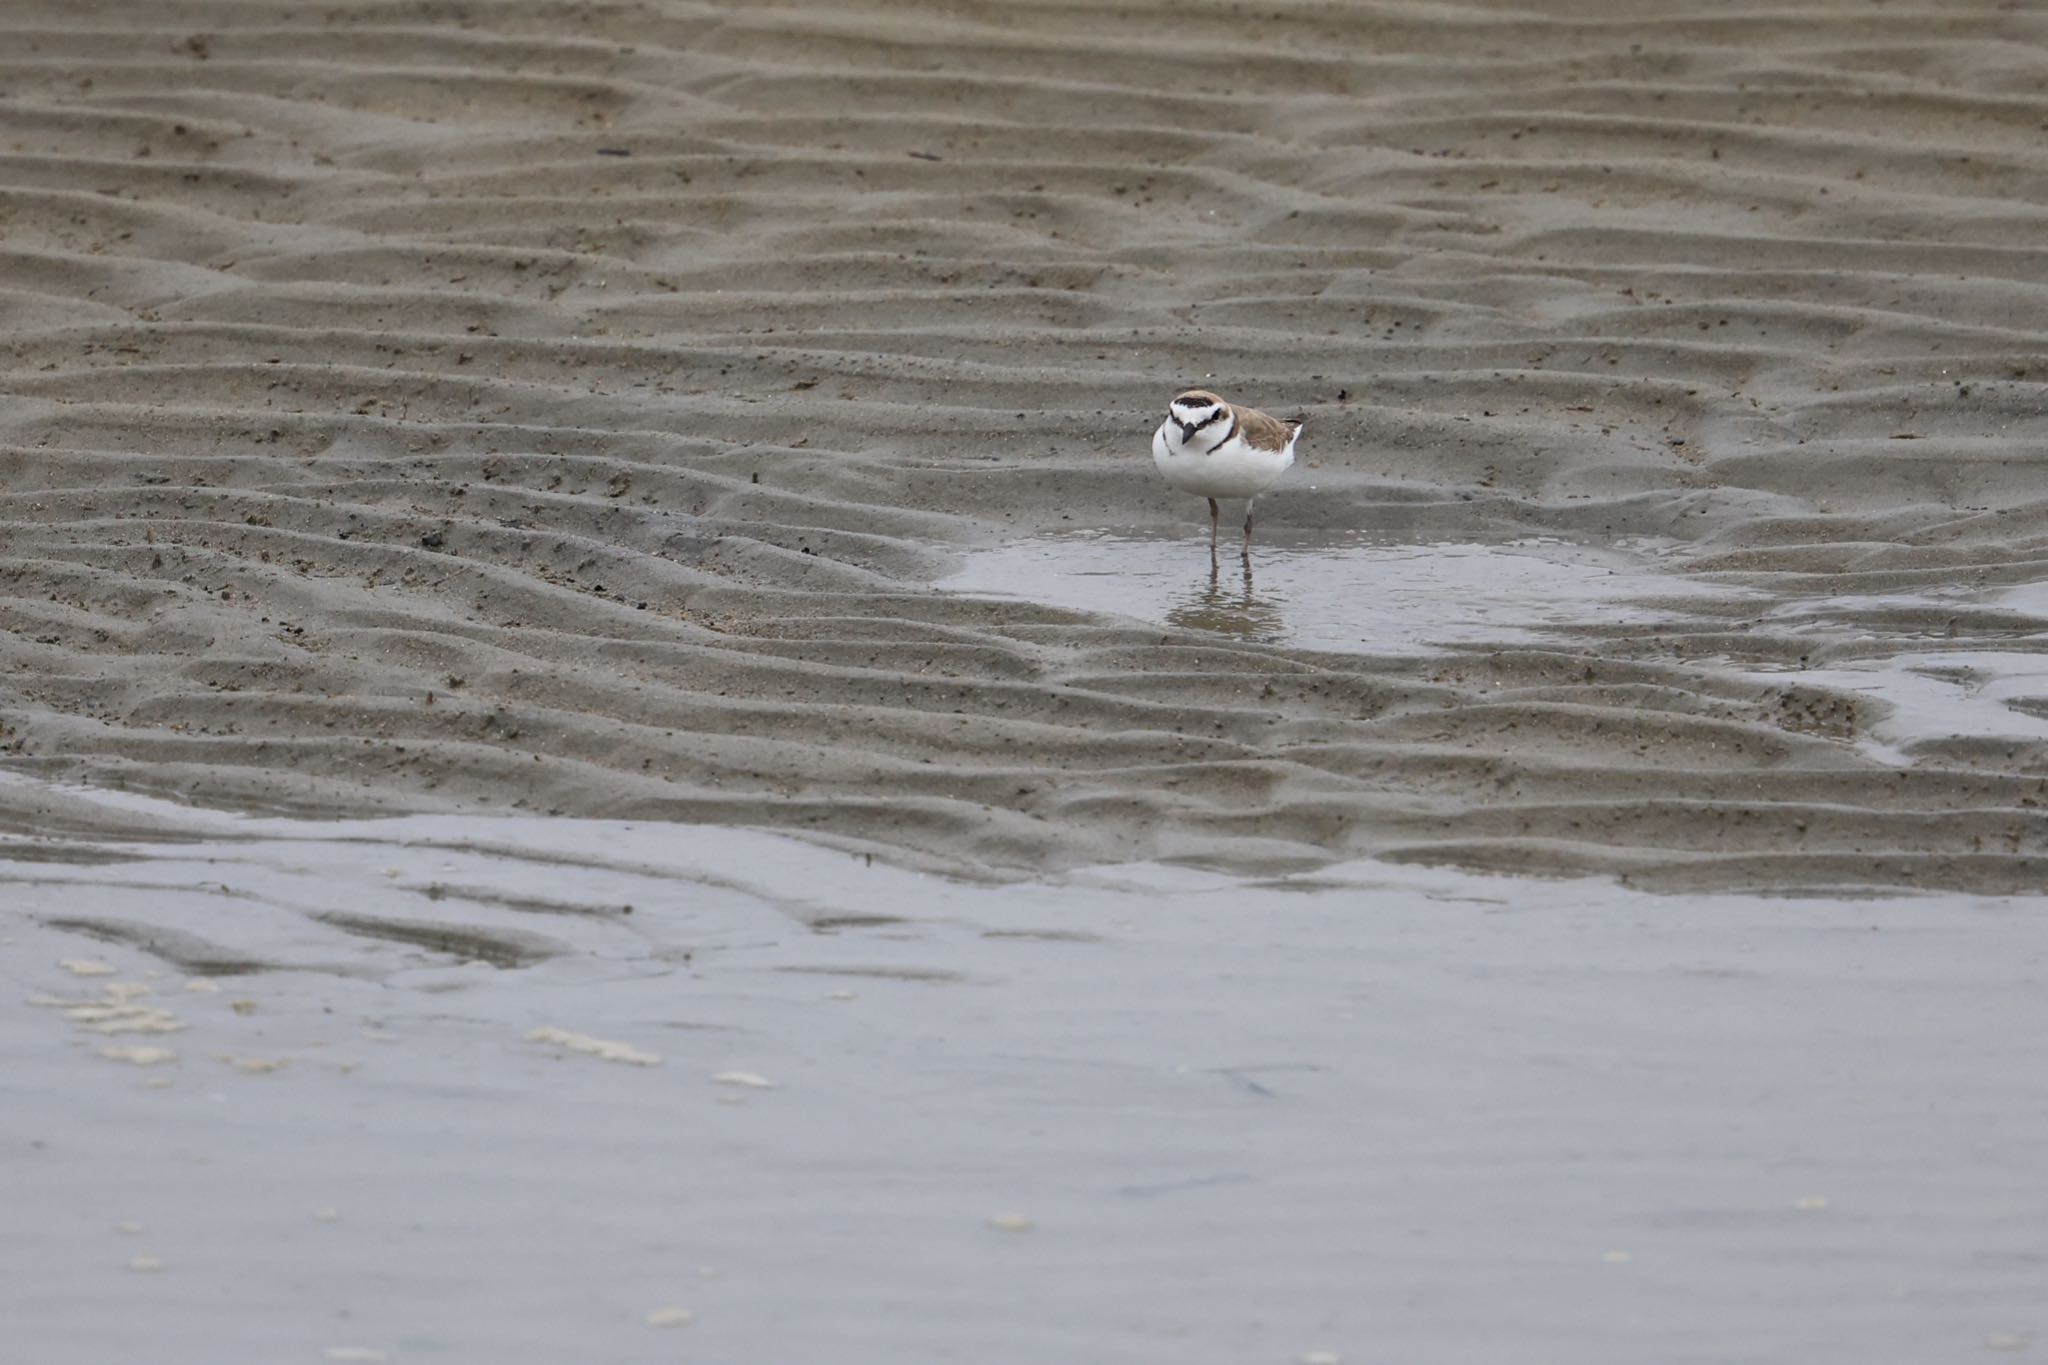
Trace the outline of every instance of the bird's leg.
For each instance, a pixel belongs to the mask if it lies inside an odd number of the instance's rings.
[[[1208,502],[1212,527],[1211,544],[1212,566],[1217,558],[1217,546],[1220,509],[1216,499],[1209,497]]]
[[[1250,565],[1250,555],[1253,525],[1252,504],[1248,499],[1244,527],[1244,539],[1241,557],[1246,565]]]

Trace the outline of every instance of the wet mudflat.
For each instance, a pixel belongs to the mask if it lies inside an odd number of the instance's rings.
[[[234,808],[331,816],[468,811],[727,824],[824,835],[962,876],[1026,878],[1107,863],[1189,860],[1255,873],[1377,855],[1476,869],[1545,867],[1704,889],[2031,891],[2048,883],[2048,754],[2041,687],[1982,657],[2040,650],[2048,616],[1979,599],[2048,579],[2044,446],[2048,29],[2006,0],[1880,12],[1859,0],[1801,0],[1731,17],[1664,0],[1588,5],[964,7],[905,0],[591,8],[506,0],[471,15],[401,14],[380,0],[164,0],[147,23],[113,25],[65,0],[14,0],[0,15],[11,188],[0,192],[0,759],[20,772]],[[1201,503],[1162,484],[1148,449],[1168,396],[1191,382],[1308,423],[1296,467],[1259,503],[1262,574],[1253,593],[1174,568],[1161,545],[1065,542],[1039,560],[982,559],[1081,528],[1133,528],[1200,562]],[[1893,728],[1892,682],[1919,708],[1975,696],[1968,725]],[[1686,585],[1631,585],[1661,545],[1684,561]],[[1386,530],[1435,545],[1420,561],[1350,538]],[[981,562],[1001,596],[933,588]],[[1876,660],[1938,649],[1940,677]]]
[[[169,0],[130,16],[58,0],[0,8],[0,228],[0,1356],[34,1361],[419,1360],[1890,1362],[2043,1350],[2041,889],[2048,884],[2048,500],[2044,498],[2048,27],[2010,0],[1909,7],[1798,0],[1732,15],[1680,4],[1131,5],[874,3],[432,7]],[[1262,503],[1258,580],[1208,579],[1193,502],[1162,487],[1145,447],[1168,394],[1194,380],[1310,422],[1299,465]],[[149,806],[117,788],[303,823]]]

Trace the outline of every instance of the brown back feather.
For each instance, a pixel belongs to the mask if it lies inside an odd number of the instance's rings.
[[[1301,419],[1283,421],[1258,410],[1232,404],[1231,409],[1235,416],[1239,433],[1243,440],[1252,447],[1261,450],[1276,451],[1284,449],[1302,425]]]

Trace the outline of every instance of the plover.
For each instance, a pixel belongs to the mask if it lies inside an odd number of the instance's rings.
[[[1277,419],[1255,409],[1233,405],[1207,389],[1187,389],[1170,402],[1167,418],[1154,435],[1154,461],[1171,486],[1207,498],[1210,512],[1212,564],[1216,555],[1220,498],[1246,498],[1242,559],[1249,565],[1254,501],[1294,462],[1295,446],[1305,419]]]

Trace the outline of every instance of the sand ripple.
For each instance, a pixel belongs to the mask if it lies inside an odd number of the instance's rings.
[[[1617,870],[1655,885],[2040,885],[2048,868],[2048,747],[2026,726],[1869,748],[1886,706],[1842,687],[1842,669],[1906,653],[2035,653],[2048,619],[1983,597],[2045,576],[2048,45],[2040,18],[2008,4],[1782,4],[1726,16],[1665,4],[1302,6],[660,5],[169,2],[118,26],[90,8],[22,0],[0,17],[0,747],[16,766],[257,807],[359,812],[457,805],[762,824],[992,872],[1144,856],[1292,867],[1358,852],[1526,869]],[[1196,509],[1154,486],[1144,436],[1173,385],[1208,376],[1235,394],[1311,416],[1308,462],[1264,510],[1272,527],[1666,537],[1694,547],[1689,570],[1753,593],[1654,631],[1619,624],[1435,658],[1315,653],[1209,632],[934,592],[956,549],[1080,526],[1186,526],[1194,578]]]

